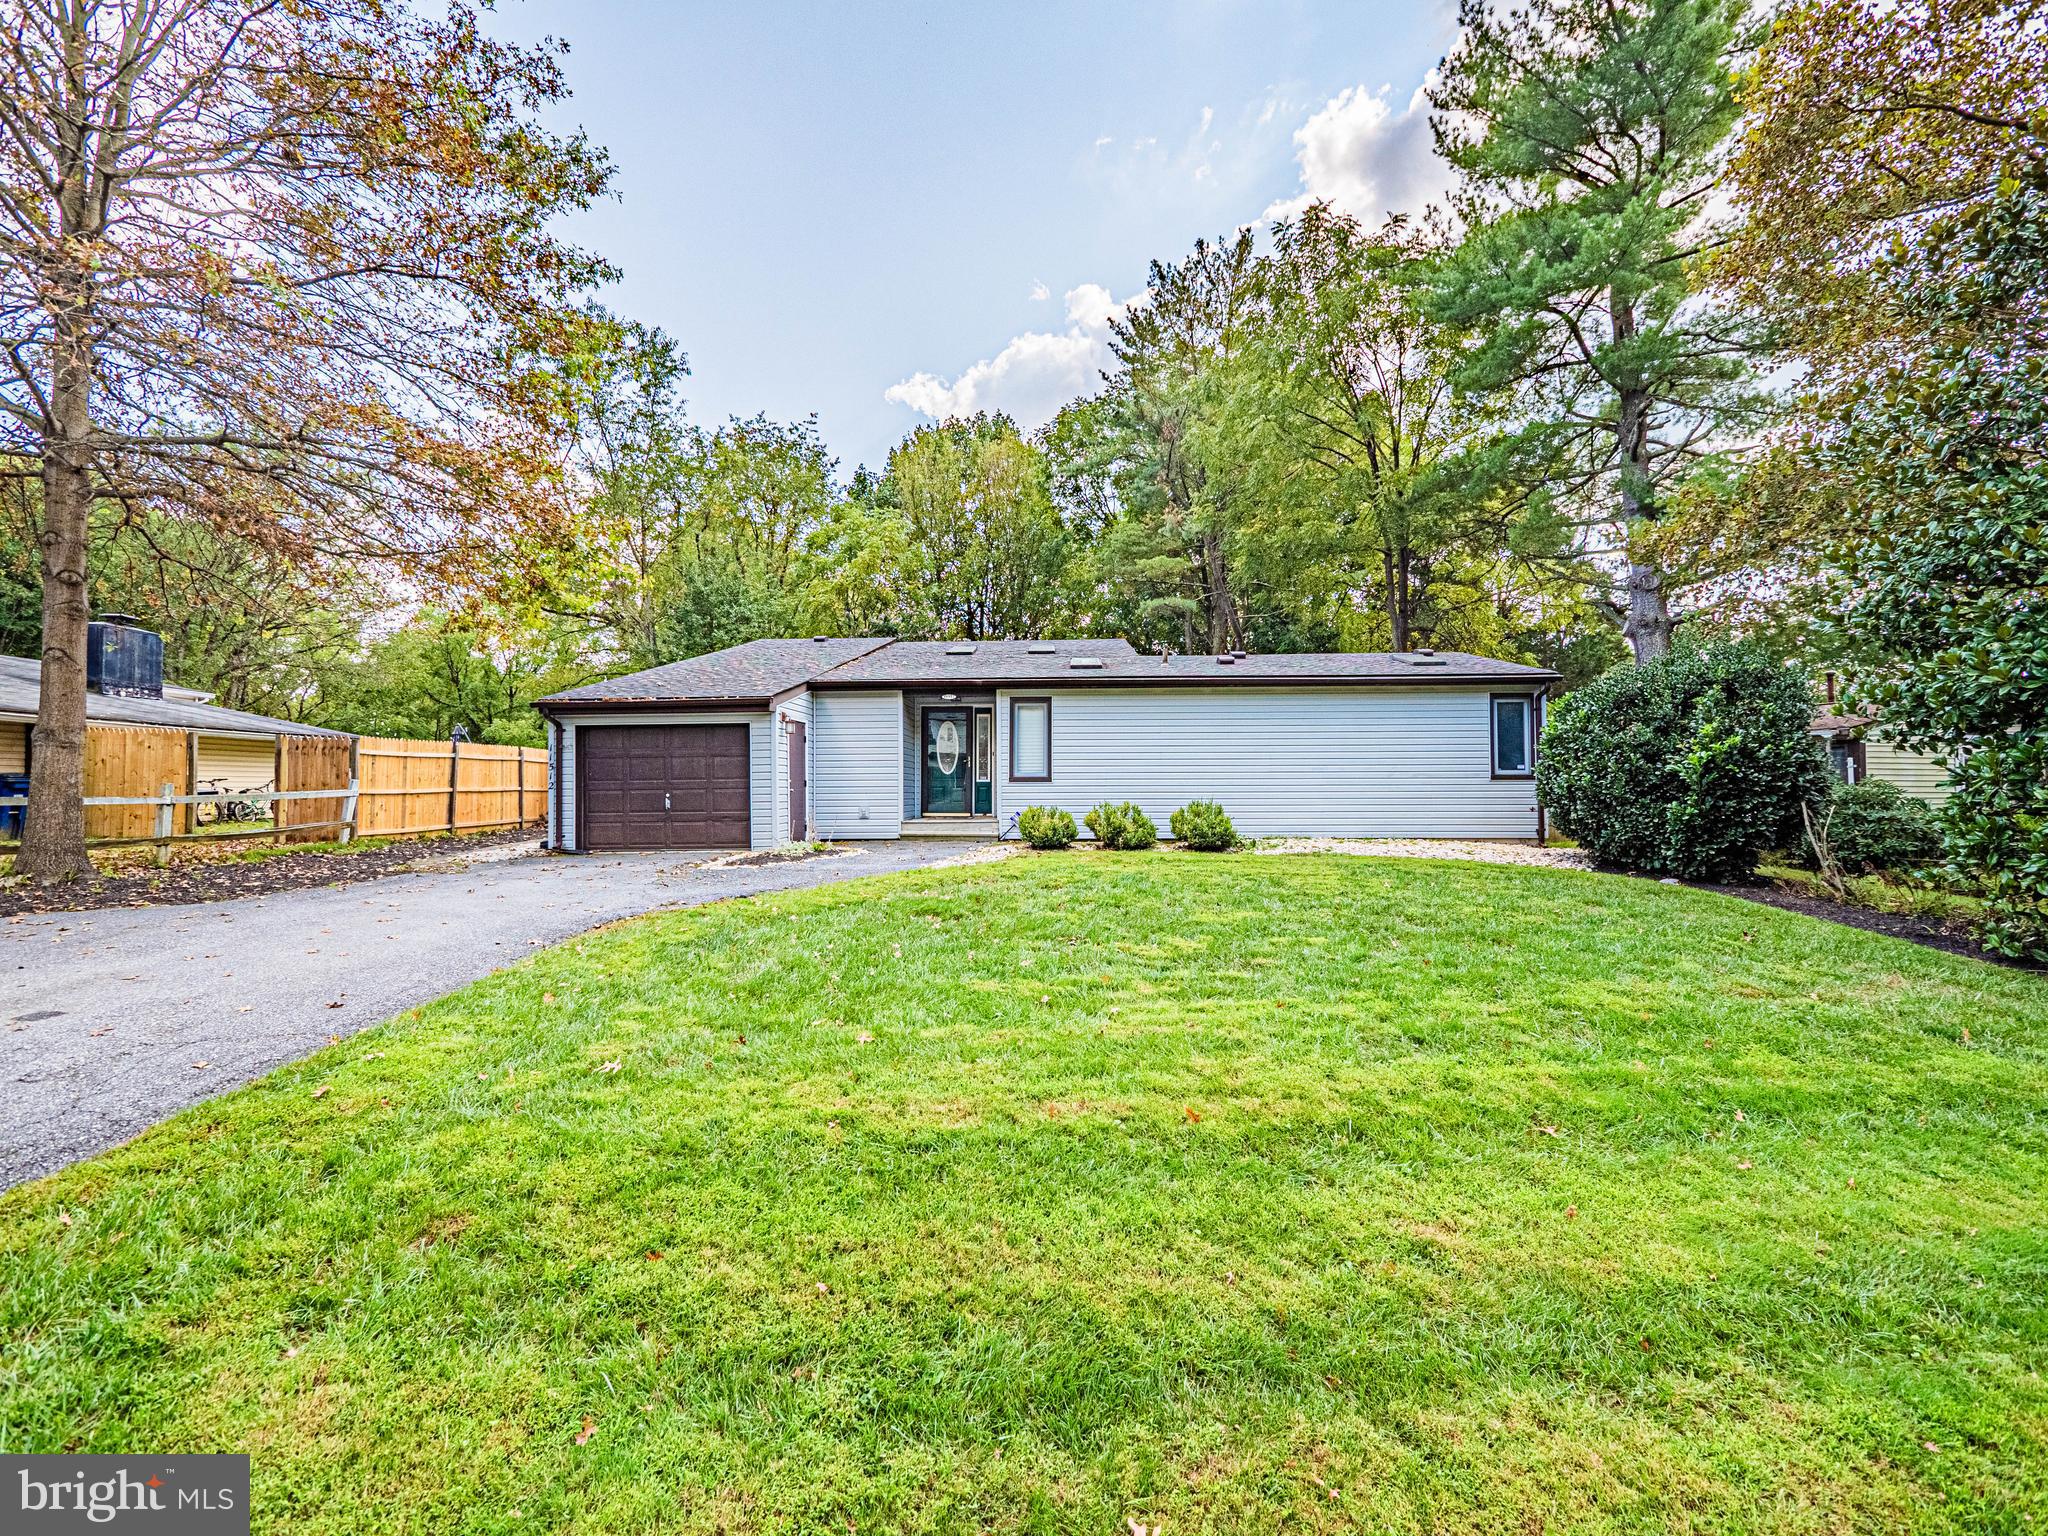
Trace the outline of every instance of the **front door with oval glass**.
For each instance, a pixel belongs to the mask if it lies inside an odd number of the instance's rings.
[[[969,815],[973,759],[971,736],[971,712],[964,708],[931,708],[923,713],[923,759],[922,812],[927,816]]]

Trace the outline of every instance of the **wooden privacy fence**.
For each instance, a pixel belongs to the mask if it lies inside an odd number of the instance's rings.
[[[530,824],[545,818],[548,767],[545,749],[465,743],[443,743],[367,736],[356,738],[287,738],[285,788],[338,790],[356,783],[353,834],[375,836],[436,831],[471,831]],[[331,818],[331,810],[314,802],[285,802],[283,827]]]
[[[475,831],[535,824],[547,815],[548,758],[544,749],[375,737],[283,736],[277,739],[275,779],[270,789],[199,794],[197,731],[144,727],[93,727],[87,734],[84,805],[88,841],[96,844],[152,843],[164,854],[173,842],[260,838],[301,842],[450,831]],[[202,807],[218,807],[223,800],[269,808],[273,825],[243,831],[201,826]],[[8,797],[0,806],[26,804],[22,797]]]

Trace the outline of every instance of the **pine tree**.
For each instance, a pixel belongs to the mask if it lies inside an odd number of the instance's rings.
[[[1438,149],[1464,176],[1458,207],[1470,231],[1439,271],[1430,296],[1433,313],[1471,338],[1454,380],[1469,392],[1512,392],[1525,424],[1518,463],[1540,465],[1555,495],[1626,560],[1625,591],[1609,596],[1639,661],[1667,653],[1671,644],[1670,580],[1645,537],[1677,484],[1753,422],[1759,401],[1744,385],[1749,344],[1740,327],[1703,304],[1688,282],[1688,265],[1714,237],[1706,206],[1722,175],[1723,147],[1735,118],[1734,72],[1743,19],[1743,0],[1538,0],[1526,10],[1497,12],[1484,0],[1461,0],[1462,37],[1431,96]]]

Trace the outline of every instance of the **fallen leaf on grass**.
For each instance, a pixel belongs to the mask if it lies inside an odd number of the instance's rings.
[[[70,1227],[73,1223],[73,1219],[69,1212],[59,1212],[58,1219],[59,1224],[66,1227]]]
[[[609,1075],[618,1073],[621,1069],[621,1060],[614,1059],[603,1063],[595,1069],[599,1075]]]
[[[870,1032],[866,1031],[860,1031],[856,1037],[857,1043],[863,1045],[872,1043],[874,1038]]]
[[[647,1250],[646,1257],[648,1261],[660,1261],[664,1256],[662,1250]]]
[[[1191,1123],[1198,1123],[1202,1118],[1201,1114],[1191,1106],[1184,1107],[1184,1114],[1187,1120]]]
[[[1540,1124],[1534,1128],[1544,1135],[1555,1138],[1563,1134],[1560,1128],[1554,1125]]]
[[[325,1097],[331,1090],[331,1085],[323,1084],[314,1090],[312,1096],[316,1100]]]
[[[1565,1213],[1566,1219],[1570,1220],[1576,1218],[1577,1214],[1577,1209],[1575,1204],[1568,1206]]]
[[[582,1423],[582,1427],[575,1437],[575,1443],[579,1446],[585,1445],[597,1432],[595,1421],[591,1416],[584,1416]]]
[[[1742,1171],[1750,1171],[1753,1167],[1753,1163],[1749,1160],[1745,1159],[1738,1162],[1737,1168]]]

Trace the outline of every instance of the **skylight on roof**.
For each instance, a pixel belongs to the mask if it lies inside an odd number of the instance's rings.
[[[975,654],[976,647],[971,644],[959,644],[948,647],[946,654],[961,656]]]
[[[1038,655],[1049,655],[1055,653],[1056,647],[1050,643],[1036,642],[1027,645],[1027,654]]]
[[[1105,664],[1101,658],[1089,656],[1075,656],[1069,660],[1069,668],[1098,670],[1104,668]]]

